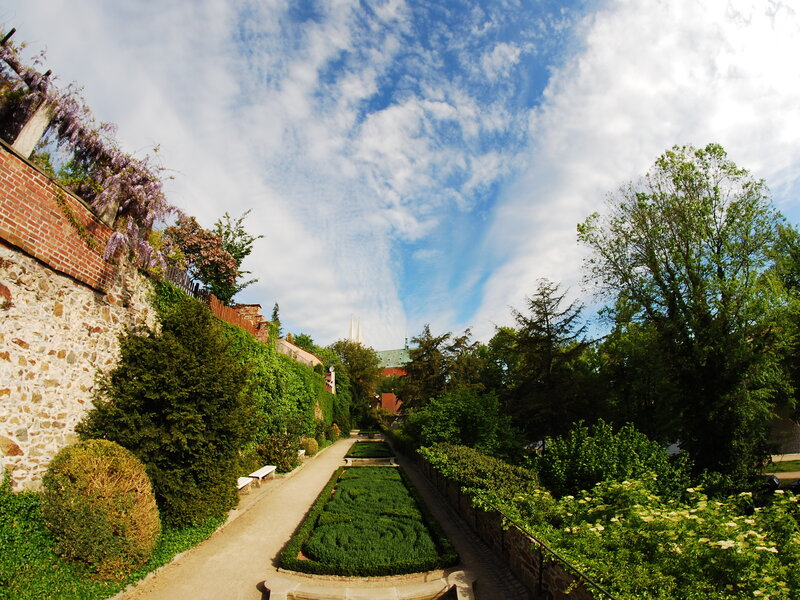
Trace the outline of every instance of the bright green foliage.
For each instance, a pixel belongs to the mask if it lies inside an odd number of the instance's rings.
[[[740,479],[754,473],[769,453],[767,435],[776,405],[792,396],[791,380],[785,366],[785,356],[793,342],[794,328],[786,319],[786,295],[780,278],[774,275],[774,252],[783,220],[769,201],[765,184],[731,162],[720,145],[711,144],[703,149],[676,147],[662,155],[644,179],[609,197],[607,215],[594,214],[578,227],[579,240],[594,252],[587,262],[588,277],[612,298],[622,296],[628,306],[624,314],[630,321],[647,323],[655,334],[652,362],[669,367],[668,377],[677,384],[678,426],[675,436],[690,453],[700,469],[713,469]]]
[[[148,560],[153,550],[161,528],[157,506],[144,466],[131,452],[112,442],[104,440],[88,440],[62,449],[53,459],[43,479],[42,514],[58,545],[61,554],[72,560],[88,564],[101,578],[120,578]]]
[[[679,429],[681,400],[679,394],[679,384],[669,363],[659,359],[660,353],[659,332],[651,323],[631,321],[628,317],[631,307],[621,295],[613,308],[603,312],[616,323],[612,330],[599,347],[597,354],[598,368],[600,375],[598,384],[606,398],[604,413],[608,420],[619,424],[630,422],[650,438],[666,444],[676,442]]]
[[[177,303],[162,312],[160,331],[144,329],[138,332],[128,332],[120,338],[120,361],[114,369],[100,379],[95,407],[77,428],[83,438],[103,438],[115,441],[135,454],[146,465],[164,521],[175,526],[199,523],[208,517],[222,515],[237,504],[236,483],[239,455],[246,447],[254,413],[253,405],[244,393],[248,370],[236,360],[218,322],[204,304],[182,295]]]
[[[230,285],[225,285],[220,282],[216,282],[216,289],[211,292],[228,305],[237,293],[259,279],[253,279],[242,281],[244,275],[249,275],[250,271],[243,270],[241,266],[244,259],[251,254],[253,244],[264,235],[252,236],[246,231],[243,225],[244,220],[249,214],[251,210],[247,210],[238,218],[231,217],[227,212],[215,222],[213,233],[222,240],[222,246],[234,259],[236,266],[236,272],[235,281]]]
[[[565,436],[547,439],[544,452],[536,459],[537,469],[543,484],[556,496],[576,493],[581,490],[589,489],[601,481],[622,481],[630,479],[643,479],[650,480],[659,494],[677,497],[689,484],[689,465],[684,455],[670,459],[662,445],[651,440],[628,424],[615,431],[611,425],[601,420],[590,426],[579,423]],[[658,477],[654,482],[649,476],[657,472]]]
[[[301,333],[294,336],[294,340],[293,343],[297,346],[304,349],[309,352],[316,354],[316,346],[313,339],[309,334]]]
[[[255,412],[255,416],[246,448],[248,452],[255,451],[258,446],[274,446],[266,441],[274,434],[286,432],[293,438],[290,445],[296,449],[299,437],[316,435],[317,424],[330,427],[338,418],[349,424],[350,397],[346,386],[339,385],[341,380],[337,371],[337,395],[332,394],[325,389],[324,378],[319,374],[283,355],[277,353],[273,345],[261,343],[248,333],[235,326],[223,324],[224,335],[230,344],[230,351],[247,370],[245,393]],[[173,303],[172,292],[160,293],[161,302]],[[317,410],[322,414],[322,422],[317,422]],[[283,464],[289,470],[292,462],[288,461]]]
[[[446,444],[438,444],[428,448],[420,448],[419,453],[437,470],[463,488],[493,490],[502,496],[507,490],[512,494],[532,494],[539,488],[539,479],[534,471],[511,465],[499,459],[489,456],[469,447]]]
[[[336,366],[337,392],[340,385],[341,371],[346,371],[344,384],[348,386],[351,399],[351,417],[354,422],[360,422],[369,409],[372,400],[375,394],[377,382],[380,376],[380,361],[374,350],[359,343],[349,340],[340,340],[333,343],[329,348],[338,358],[340,366]],[[349,431],[349,423],[344,428]]]
[[[267,437],[257,449],[264,463],[276,466],[279,472],[290,472],[301,462],[298,453],[300,445],[297,437],[286,433],[273,433]]]
[[[394,453],[389,446],[385,442],[377,441],[364,441],[353,444],[346,455],[346,458],[385,458],[394,456]]]
[[[231,345],[231,351],[242,365],[247,368],[246,393],[258,413],[250,439],[253,445],[261,443],[271,434],[291,429],[299,434],[314,426],[314,405],[318,392],[325,391],[319,376],[285,356],[278,354],[271,345],[261,343],[239,327],[224,325],[224,332]]]
[[[500,512],[530,534],[542,540],[620,600],[698,600],[770,598],[793,599],[800,597],[800,576],[796,568],[800,555],[800,508],[797,496],[779,489],[765,506],[754,505],[752,494],[747,492],[721,500],[710,500],[699,488],[687,488],[686,500],[666,499],[653,493],[653,475],[637,480],[602,482],[586,491],[557,500],[546,490],[521,486],[517,477],[496,478],[487,484],[473,474],[472,461],[464,460],[449,447],[440,447],[421,450],[434,469],[458,483],[476,507]]]
[[[206,539],[222,524],[221,520],[209,520],[196,527],[180,529],[163,528],[150,561],[121,580],[98,579],[94,571],[87,566],[68,561],[57,554],[56,543],[45,523],[41,513],[41,494],[29,492],[13,493],[10,486],[10,477],[4,476],[0,485],[0,597],[4,600],[39,600],[43,598],[64,599],[104,600],[123,590],[127,585],[139,580],[155,569],[168,563],[173,557]]]
[[[468,328],[461,336],[455,336],[450,332],[436,336],[431,333],[430,326],[426,324],[419,336],[412,338],[412,342],[415,346],[409,351],[410,361],[404,368],[407,374],[401,393],[404,411],[425,406],[431,400],[451,391],[463,388],[472,388],[478,392],[484,389],[479,377],[483,367],[483,361],[478,351],[479,343],[471,340],[471,333]]]
[[[466,387],[455,389],[431,400],[421,408],[413,411],[409,414],[405,430],[423,446],[441,443],[470,446],[489,453],[501,451],[508,443],[507,438],[513,435],[510,419],[502,414],[497,397],[492,393],[481,394],[475,388]]]
[[[404,474],[398,469],[386,467],[358,467],[339,470],[320,495],[319,499],[281,556],[282,567],[306,572],[345,575],[387,575],[425,571],[453,565],[459,559],[452,546],[429,515]],[[298,560],[297,556],[301,549],[309,560]]]

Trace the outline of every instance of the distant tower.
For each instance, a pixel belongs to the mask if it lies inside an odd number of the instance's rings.
[[[360,316],[356,322],[355,317],[351,316],[350,329],[348,339],[351,341],[361,344],[363,343],[361,323]]]

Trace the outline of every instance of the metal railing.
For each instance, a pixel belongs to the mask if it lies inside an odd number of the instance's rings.
[[[203,298],[206,292],[201,288],[200,284],[192,279],[187,272],[173,265],[168,265],[164,271],[164,277],[172,283],[188,294],[196,298]]]

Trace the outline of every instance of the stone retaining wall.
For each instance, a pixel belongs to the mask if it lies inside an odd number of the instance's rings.
[[[79,199],[60,188],[21,156],[0,144],[0,469],[10,469],[15,489],[36,489],[50,460],[58,450],[76,440],[75,427],[92,404],[92,396],[97,372],[109,370],[118,360],[118,335],[127,327],[155,323],[155,314],[149,303],[150,283],[130,267],[121,268],[102,259],[102,250],[111,230]]]
[[[124,328],[144,324],[153,325],[156,320],[148,299],[151,284],[135,272],[120,273],[107,293],[98,292],[50,269],[45,265],[19,251],[2,244],[0,248],[0,279],[5,299],[0,307],[0,445],[0,468],[10,469],[15,489],[36,489],[48,463],[59,449],[75,441],[75,426],[92,406],[92,394],[97,373],[108,370],[118,359],[118,337]]]

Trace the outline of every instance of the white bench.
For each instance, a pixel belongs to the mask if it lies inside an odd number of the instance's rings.
[[[261,481],[271,475],[273,478],[276,470],[276,466],[270,465],[266,465],[262,467],[251,473],[248,477],[254,480],[256,480],[259,486]]]
[[[305,449],[302,449],[298,450],[298,457],[300,458],[304,458],[306,453],[306,451]]]
[[[253,479],[250,477],[238,477],[237,484],[238,491],[242,491],[246,488],[252,483]]]

